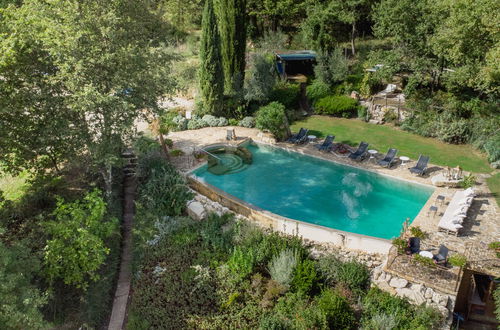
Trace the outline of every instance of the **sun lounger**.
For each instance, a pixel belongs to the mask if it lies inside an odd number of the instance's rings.
[[[443,265],[445,265],[446,264],[449,250],[446,246],[442,245],[441,245],[438,251],[438,253],[433,256],[433,260],[434,260],[436,264]]]
[[[420,251],[420,238],[416,237],[410,237],[408,241],[408,247],[407,254],[412,254],[419,253]]]
[[[466,219],[468,210],[472,202],[475,195],[474,191],[471,187],[469,189],[456,192],[443,215],[438,224],[438,230],[457,235],[462,227],[463,228],[462,224],[464,219]]]
[[[287,141],[288,142],[295,143],[298,139],[302,139],[304,136],[308,136],[307,135],[308,130],[304,128],[300,128],[299,132],[297,134],[293,134]]]
[[[385,157],[382,160],[378,161],[378,164],[384,167],[386,167],[390,168],[393,162],[398,151],[397,149],[390,148],[387,153]]]
[[[427,168],[428,163],[430,158],[427,156],[420,155],[418,160],[416,166],[409,169],[411,173],[414,173],[420,176],[424,175]]]
[[[361,142],[358,147],[357,150],[349,155],[349,158],[355,160],[361,160],[365,158],[367,153],[367,151],[369,144],[365,142]]]
[[[333,145],[333,141],[335,137],[336,136],[331,135],[328,135],[323,142],[324,143],[318,144],[316,144],[315,147],[319,150],[328,151],[332,149]]]
[[[308,134],[309,130],[307,129],[305,129],[303,135],[297,138],[293,143],[297,144],[301,144],[307,142],[308,140]]]

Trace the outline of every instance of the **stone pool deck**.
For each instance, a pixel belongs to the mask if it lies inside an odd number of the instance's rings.
[[[469,269],[494,275],[500,277],[500,259],[496,258],[493,252],[486,248],[487,244],[500,238],[500,213],[499,208],[483,177],[479,176],[475,188],[477,195],[464,222],[464,227],[458,236],[451,235],[439,232],[437,225],[449,202],[457,189],[436,187],[434,192],[412,223],[412,226],[418,226],[430,235],[422,241],[422,250],[436,251],[442,243],[450,249],[450,254],[456,253],[465,254],[469,262]],[[172,159],[173,164],[182,171],[186,172],[200,165],[203,161],[198,160],[193,156],[194,152],[208,145],[218,143],[226,143],[226,130],[234,128],[238,140],[228,143],[236,144],[249,138],[257,142],[270,144],[290,150],[331,161],[356,167],[416,183],[431,185],[431,177],[443,171],[442,167],[432,164],[428,168],[428,174],[424,177],[418,177],[410,173],[408,168],[415,164],[415,160],[410,160],[404,167],[399,164],[390,169],[379,167],[374,160],[366,160],[362,162],[355,162],[344,156],[340,156],[334,153],[321,152],[314,148],[312,143],[297,145],[286,143],[276,143],[270,135],[262,133],[258,130],[240,127],[212,127],[201,129],[170,133],[167,137],[174,141],[174,148],[183,150],[185,155]],[[418,279],[424,276],[428,276],[422,266],[416,266],[410,267],[407,256],[399,256],[390,261],[386,270],[394,274]],[[440,271],[440,276],[431,274],[430,279],[435,282],[435,286],[447,285],[447,291],[452,291],[451,279]],[[446,196],[444,205],[440,205],[435,201],[438,195]],[[431,205],[439,206],[436,214],[427,214]],[[443,278],[443,283],[436,282],[436,278]]]

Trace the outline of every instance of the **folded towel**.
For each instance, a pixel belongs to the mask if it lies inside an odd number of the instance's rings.
[[[462,224],[464,218],[466,218],[466,215],[460,215],[456,216],[450,221],[454,224]]]

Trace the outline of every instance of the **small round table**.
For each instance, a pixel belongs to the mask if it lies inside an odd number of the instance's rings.
[[[400,159],[402,163],[401,162],[401,166],[406,166],[407,162],[411,159],[409,157],[405,156],[400,156],[399,159]]]
[[[433,258],[433,254],[431,252],[427,251],[420,251],[419,254],[420,256],[428,258]]]
[[[314,135],[308,135],[308,142],[312,142],[316,141],[317,137]]]
[[[368,152],[370,155],[370,156],[369,160],[374,159],[376,154],[378,153],[378,151],[373,149],[369,149],[371,150],[368,150]]]

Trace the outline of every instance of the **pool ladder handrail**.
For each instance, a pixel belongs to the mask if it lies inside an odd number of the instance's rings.
[[[201,151],[202,151],[213,157],[222,163],[222,159],[218,157],[213,154],[202,148]]]

